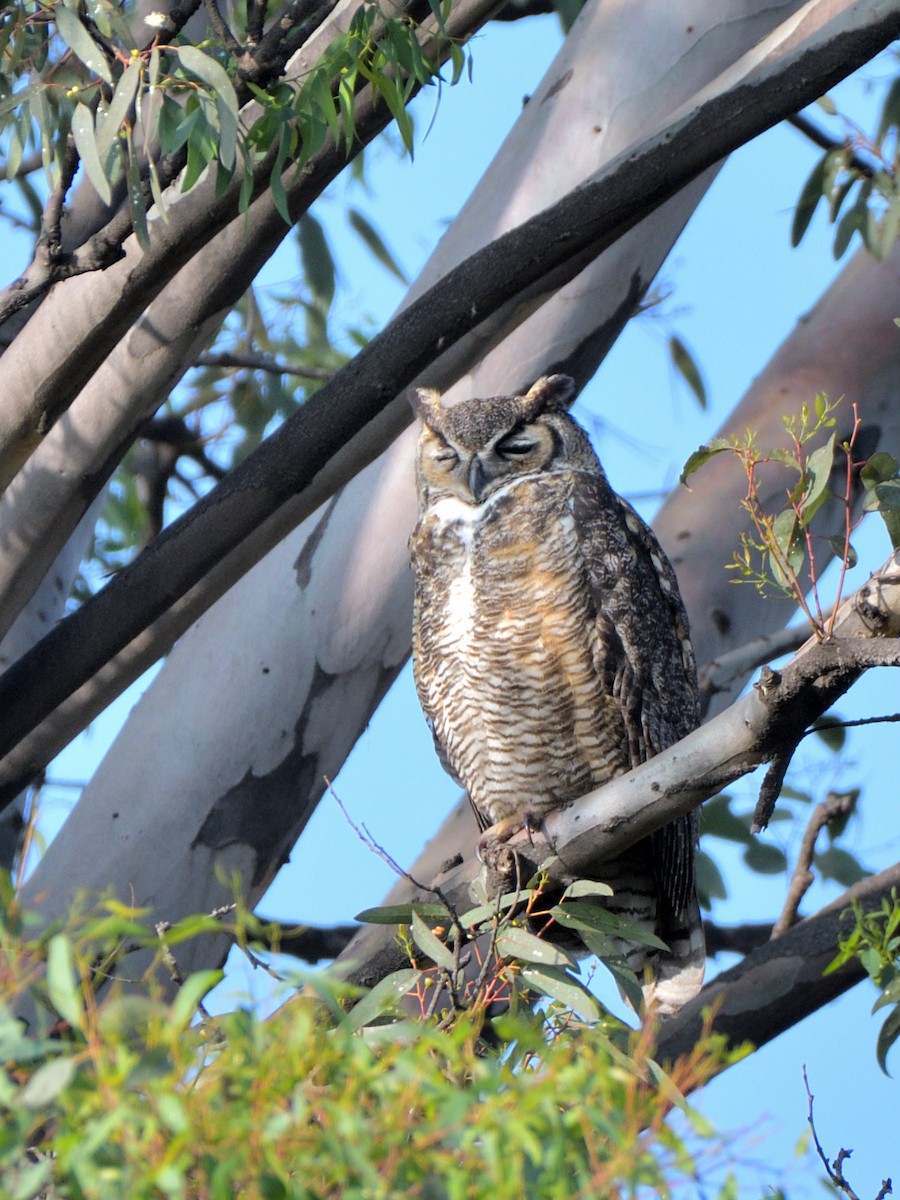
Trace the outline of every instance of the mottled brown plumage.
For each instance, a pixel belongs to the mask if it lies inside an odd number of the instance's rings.
[[[417,690],[444,766],[466,788],[485,837],[501,838],[638,764],[688,733],[699,722],[696,670],[674,573],[652,533],[629,505],[613,492],[584,432],[565,410],[575,386],[567,376],[542,377],[525,396],[473,400],[444,410],[438,393],[420,388],[413,403],[423,425],[416,459],[420,515],[410,543],[415,577],[414,665]],[[652,976],[644,990],[661,1014],[675,1011],[701,986],[704,952],[693,874],[695,822],[687,817],[670,825],[597,873],[615,889],[610,908],[647,925],[670,945],[671,954],[631,946],[628,959],[638,971],[648,964]]]

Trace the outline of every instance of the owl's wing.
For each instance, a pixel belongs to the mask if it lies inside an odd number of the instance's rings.
[[[620,705],[632,766],[638,765],[686,735],[699,724],[699,696],[695,661],[690,645],[687,618],[674,572],[654,534],[627,502],[613,492],[603,475],[578,471],[573,479],[572,510],[580,536],[587,584],[593,601],[602,647],[600,667]],[[651,837],[658,895],[675,916],[695,904],[693,860],[698,827],[695,813],[674,820]]]

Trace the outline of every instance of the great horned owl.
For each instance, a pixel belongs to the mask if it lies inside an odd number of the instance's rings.
[[[613,492],[584,431],[566,412],[575,384],[564,374],[540,378],[525,395],[471,400],[445,410],[436,390],[417,389],[412,404],[423,425],[417,452],[419,518],[410,543],[415,580],[414,669],[417,690],[442,763],[468,793],[484,837],[501,839],[654,755],[695,728],[699,719],[696,668],[675,575],[654,536],[630,505]],[[609,907],[650,927],[671,948],[669,953],[630,946],[627,960],[645,979],[645,995],[661,1016],[678,1010],[701,985],[705,953],[694,879],[695,817],[673,822],[597,873],[615,890]]]

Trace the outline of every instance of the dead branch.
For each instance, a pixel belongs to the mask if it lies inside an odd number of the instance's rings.
[[[849,815],[854,808],[858,792],[840,793],[830,792],[824,801],[817,805],[804,832],[798,857],[791,879],[786,900],[782,912],[773,927],[771,935],[773,939],[781,936],[797,921],[799,905],[816,878],[811,870],[818,836],[821,830],[837,818]]]

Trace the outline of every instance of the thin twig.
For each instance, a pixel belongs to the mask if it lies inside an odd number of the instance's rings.
[[[244,47],[238,41],[220,13],[216,0],[203,0],[203,4],[211,25],[228,50],[236,59],[240,59],[245,53]]]
[[[210,352],[201,354],[197,359],[194,366],[257,370],[278,374],[292,375],[303,378],[326,381],[333,377],[335,372],[322,368],[288,364],[262,354],[252,353]]]
[[[793,126],[816,145],[825,150],[850,149],[849,141],[836,139],[822,130],[813,122],[801,113],[797,113],[787,119],[787,123]],[[869,179],[873,178],[875,173],[873,167],[862,159],[853,151],[848,157],[848,165],[864,177]]]
[[[852,1200],[861,1200],[843,1175],[843,1163],[852,1156],[853,1151],[841,1148],[833,1164],[829,1163],[828,1159],[819,1141],[814,1121],[813,1108],[814,1098],[810,1090],[805,1063],[802,1068],[804,1084],[808,1100],[808,1121],[817,1153],[832,1184]],[[883,1181],[875,1200],[882,1200],[892,1193],[892,1182],[889,1178]]]
[[[827,728],[848,728],[887,723],[900,723],[900,713],[882,715],[873,717],[832,721],[829,717]],[[802,736],[806,737],[820,732],[821,726],[814,726],[807,729]]]
[[[842,793],[830,792],[822,802],[816,806],[804,832],[797,861],[791,879],[786,900],[781,914],[772,929],[771,939],[778,938],[797,921],[800,902],[815,880],[812,867],[818,835],[823,828],[838,818],[848,816],[853,810],[858,795],[856,791]]]

